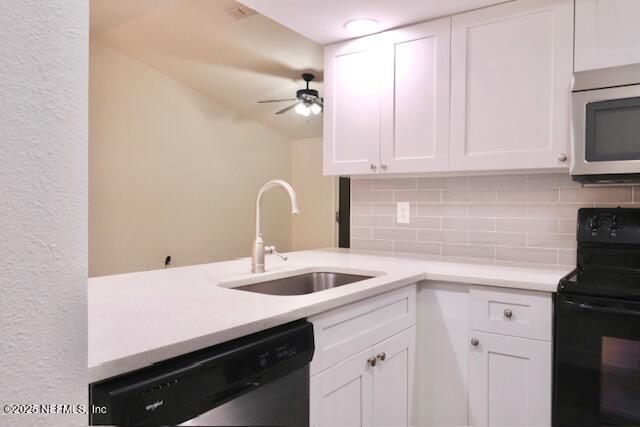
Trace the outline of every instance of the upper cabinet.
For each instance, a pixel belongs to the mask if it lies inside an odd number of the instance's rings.
[[[382,59],[381,36],[370,36],[325,48],[325,92],[323,133],[324,171],[325,175],[350,174],[360,174],[377,170],[380,160],[381,120],[380,116]]]
[[[423,173],[450,171],[541,169],[567,168],[570,121],[569,109],[573,66],[573,0],[516,0],[510,2],[326,47],[325,54],[324,172],[329,175],[356,174]]]
[[[567,157],[570,134],[570,97],[572,80],[573,4],[572,0],[519,0],[455,16],[452,22],[451,132],[451,170],[493,170],[567,167]]]
[[[449,91],[450,69],[450,18],[438,20],[384,33],[382,96],[381,109],[382,113],[381,166],[383,170],[392,173],[438,171],[449,170],[449,119],[450,95]]]
[[[449,75],[450,18],[434,21],[330,46],[325,49],[324,172],[328,174],[397,173],[447,170],[449,158]]]
[[[640,63],[640,0],[577,0],[575,7],[576,26],[575,31],[575,70],[579,71],[624,65],[635,63]]]

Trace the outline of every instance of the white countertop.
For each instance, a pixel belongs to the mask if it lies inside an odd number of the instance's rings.
[[[289,253],[287,263],[275,257],[266,258],[267,273],[249,274],[250,260],[244,259],[185,267],[93,278],[89,279],[88,298],[88,351],[89,381],[93,382],[144,367],[150,364],[295,320],[317,314],[332,308],[423,280],[445,281],[554,292],[560,278],[570,271],[572,267],[552,267],[423,256],[402,256],[373,252],[338,249],[326,249]],[[311,294],[296,296],[276,296],[228,289],[230,281],[234,287],[256,279],[260,281],[291,275],[290,271],[304,269],[331,270],[359,273],[384,274],[367,280]]]

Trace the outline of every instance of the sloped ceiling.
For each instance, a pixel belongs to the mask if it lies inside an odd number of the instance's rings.
[[[165,74],[209,96],[216,101],[236,111],[242,116],[259,122],[292,139],[319,137],[322,133],[322,114],[308,119],[291,112],[277,116],[272,114],[289,103],[257,104],[260,99],[295,98],[295,91],[305,86],[300,76],[304,72],[310,72],[322,79],[323,51],[320,45],[258,13],[238,20],[226,12],[240,4],[232,0],[91,0],[91,21],[92,37],[119,49]],[[314,83],[310,86],[322,92],[322,81]]]

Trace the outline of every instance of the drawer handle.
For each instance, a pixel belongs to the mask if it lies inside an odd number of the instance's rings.
[[[371,357],[367,359],[367,364],[372,367],[375,367],[377,362],[377,358],[375,357]]]
[[[471,344],[474,346],[478,346],[479,344],[479,340],[476,338],[472,338],[471,340]]]
[[[384,361],[386,358],[386,353],[384,352],[380,352],[382,353],[377,354],[376,358],[380,360],[380,361]]]
[[[511,309],[508,309],[508,308],[504,310],[504,316],[509,319],[511,318],[513,314]]]

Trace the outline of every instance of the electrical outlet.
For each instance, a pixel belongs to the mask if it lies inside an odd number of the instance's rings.
[[[406,224],[410,223],[410,203],[406,202],[400,202],[402,203],[397,203],[397,217],[396,222],[399,223]]]

